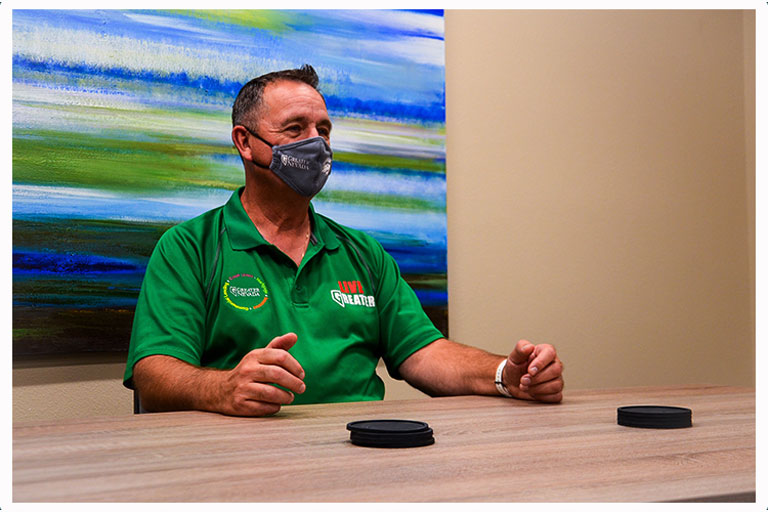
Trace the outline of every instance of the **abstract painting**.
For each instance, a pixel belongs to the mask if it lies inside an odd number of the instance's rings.
[[[13,357],[89,352],[119,352],[127,349],[133,313],[147,261],[159,236],[171,226],[225,203],[232,192],[244,183],[242,165],[229,137],[231,106],[240,87],[251,78],[270,71],[313,64],[333,122],[334,171],[324,190],[313,200],[316,210],[343,224],[371,233],[391,253],[437,327],[447,334],[445,167],[444,21],[442,11],[350,10],[281,11],[277,10],[171,11],[79,10],[13,10]]]

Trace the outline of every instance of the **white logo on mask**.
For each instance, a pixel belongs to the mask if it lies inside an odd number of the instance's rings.
[[[309,170],[310,168],[311,162],[307,161],[307,160],[284,154],[280,155],[282,166],[288,166],[295,167],[304,170]]]

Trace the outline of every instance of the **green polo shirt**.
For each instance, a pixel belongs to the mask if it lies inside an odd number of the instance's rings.
[[[290,351],[305,370],[306,392],[296,396],[294,404],[383,399],[385,386],[375,372],[379,357],[384,360],[391,375],[399,379],[398,368],[412,353],[443,336],[426,316],[414,292],[402,278],[394,260],[375,239],[359,231],[344,227],[310,209],[312,233],[307,251],[298,269],[293,261],[261,236],[240,203],[241,187],[225,205],[171,228],[161,237],[149,261],[136,308],[124,382],[131,389],[134,364],[145,356],[160,354],[169,355],[197,366],[232,369],[248,351],[266,346],[274,337],[294,331],[299,339]]]

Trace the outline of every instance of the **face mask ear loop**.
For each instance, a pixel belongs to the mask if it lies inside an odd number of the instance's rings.
[[[271,148],[273,148],[276,146],[266,140],[246,126],[244,125],[240,125],[242,126],[252,135],[267,145]]]
[[[271,148],[272,148],[276,147],[270,143],[246,126],[244,125],[239,125],[244,127],[251,135],[252,135],[267,145]],[[255,161],[256,160],[251,159],[251,162],[257,166],[261,168],[268,169],[271,167],[269,166],[264,166]]]

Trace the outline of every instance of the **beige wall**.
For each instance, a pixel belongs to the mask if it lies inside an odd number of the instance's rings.
[[[754,64],[754,46],[745,47],[746,33],[754,33],[754,17],[738,11],[576,12],[465,13],[447,16],[447,40],[449,267],[451,330],[453,338],[499,350],[519,337],[556,344],[566,364],[568,383],[572,388],[680,383],[754,384],[753,241],[754,162],[746,149],[755,127],[746,110],[754,111],[754,85],[744,82]]]
[[[520,337],[556,345],[566,365],[567,387],[581,388],[694,383],[754,385],[754,140],[754,13],[738,11],[450,11],[446,13],[446,79],[448,144],[448,265],[451,338],[499,353],[507,352]],[[119,386],[122,364],[80,361],[54,362],[14,369],[14,421],[37,418],[131,413],[131,394]],[[388,399],[421,395],[398,382],[387,390]]]

